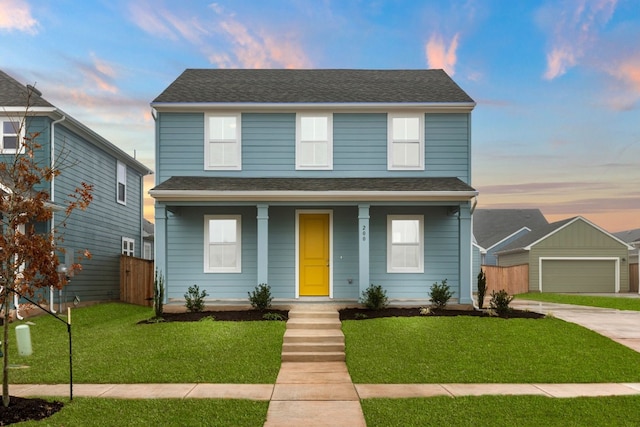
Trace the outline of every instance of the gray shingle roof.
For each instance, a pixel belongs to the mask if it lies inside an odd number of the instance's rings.
[[[579,217],[573,217],[558,221],[536,229],[529,233],[523,236],[519,239],[504,247],[500,252],[522,249],[545,237]]]
[[[633,230],[629,230],[613,233],[612,233],[614,236],[627,243],[629,243],[640,242],[640,229],[631,229]]]
[[[18,81],[1,70],[0,71],[0,106],[3,107],[52,107],[54,106],[40,96],[38,92],[30,91]]]
[[[442,70],[379,70],[323,69],[293,70],[288,69],[187,69],[156,98],[152,104],[159,103],[471,103],[475,102]]]
[[[152,191],[245,191],[249,192],[270,191],[315,191],[319,192],[338,191],[357,191],[361,192],[394,191],[432,191],[463,192],[476,191],[458,178],[239,178],[209,177],[175,176],[156,186]]]
[[[542,213],[539,209],[476,209],[473,216],[473,225],[474,235],[479,246],[487,249],[526,226],[533,231],[548,225],[548,222]]]

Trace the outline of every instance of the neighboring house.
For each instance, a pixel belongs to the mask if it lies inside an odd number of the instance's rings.
[[[143,218],[143,245],[142,258],[149,260],[153,260],[154,256],[154,251],[153,253],[154,245],[154,224],[147,220]]]
[[[182,301],[187,288],[196,283],[215,300],[247,300],[247,292],[266,282],[277,300],[356,301],[370,284],[381,285],[393,300],[428,299],[429,286],[446,278],[460,304],[471,304],[471,203],[478,193],[471,186],[471,112],[476,104],[443,70],[246,70],[187,69],[151,103],[156,121],[156,186],[149,192],[155,199],[155,265],[166,277],[168,301]]]
[[[476,243],[480,251],[481,265],[497,265],[497,260],[495,254],[513,242],[534,230],[548,225],[548,222],[539,209],[476,209],[473,216],[473,231]]]
[[[624,242],[596,225],[581,217],[575,217],[552,223],[536,229],[503,248],[497,254],[499,266],[507,266],[525,264],[529,264],[529,292],[562,292],[566,293],[579,292],[629,292],[628,245]]]
[[[638,254],[640,250],[640,229],[635,229],[618,232],[612,234],[632,247],[629,254],[629,259],[630,263],[638,263]]]
[[[70,301],[77,296],[82,302],[119,299],[119,259],[121,254],[140,256],[143,236],[142,223],[142,177],[152,172],[148,168],[96,133],[43,98],[40,92],[24,85],[0,70],[0,161],[7,161],[15,156],[20,136],[15,133],[15,124],[25,117],[25,107],[29,106],[26,133],[38,133],[37,142],[43,147],[35,154],[41,157],[39,165],[58,164],[62,165],[62,173],[44,187],[50,196],[50,203],[63,209],[54,209],[53,224],[58,224],[64,214],[64,201],[82,181],[94,185],[92,202],[86,211],[75,210],[66,221],[66,227],[59,228],[64,237],[62,245],[66,252],[61,262],[68,265],[76,261],[78,252],[86,250],[91,252],[92,257],[81,261],[82,271],[73,277],[61,296],[66,301]],[[52,224],[42,224],[48,231]]]

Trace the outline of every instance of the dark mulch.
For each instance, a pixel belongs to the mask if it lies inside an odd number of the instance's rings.
[[[208,318],[217,321],[261,321],[272,320],[264,318],[265,314],[274,313],[280,315],[285,322],[288,318],[288,310],[283,310],[269,309],[264,311],[256,310],[232,310],[192,312],[170,313],[163,313],[162,318],[164,322],[189,322],[200,321]],[[158,320],[150,319],[139,322],[142,323],[157,323]]]
[[[420,314],[420,308],[387,307],[380,310],[374,310],[363,308],[347,308],[339,311],[340,316],[340,320],[361,320],[374,318],[395,317],[408,317],[421,316],[425,317],[434,316],[462,316],[485,317],[492,317],[492,314],[486,311],[474,310],[430,309],[429,314],[423,315]],[[504,318],[518,318],[537,319],[545,317],[544,315],[539,313],[512,309],[507,316],[500,316]]]
[[[10,396],[10,404],[6,408],[0,402],[0,426],[4,426],[24,421],[33,420],[35,421],[44,419],[52,415],[61,410],[64,404],[58,401],[52,401],[52,402],[37,398],[25,398]]]

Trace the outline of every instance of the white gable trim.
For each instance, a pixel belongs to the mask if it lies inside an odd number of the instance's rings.
[[[618,242],[624,245],[629,249],[634,249],[625,242],[614,236],[610,233],[598,226],[589,221],[581,216],[577,216],[577,217],[558,228],[525,247],[524,250],[531,250],[532,247],[551,236],[562,230],[572,224],[580,220],[584,222],[612,238]]]
[[[525,226],[505,237],[488,248],[487,251],[488,251],[499,245],[513,236],[524,230],[531,231],[531,229]]]

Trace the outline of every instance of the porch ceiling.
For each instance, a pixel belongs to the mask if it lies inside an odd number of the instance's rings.
[[[185,201],[357,201],[466,201],[478,195],[476,190],[456,177],[440,178],[242,178],[175,176],[169,179],[149,191],[150,195],[160,202]]]

